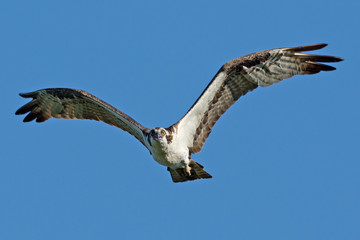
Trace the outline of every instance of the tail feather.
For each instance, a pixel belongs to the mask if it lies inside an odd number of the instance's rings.
[[[170,172],[172,179],[174,183],[181,182],[183,182],[195,180],[203,178],[212,178],[212,176],[204,170],[203,169],[204,167],[198,163],[191,159],[189,165],[190,169],[191,167],[190,174],[190,175],[187,174],[184,168],[172,169],[168,167],[168,171]]]

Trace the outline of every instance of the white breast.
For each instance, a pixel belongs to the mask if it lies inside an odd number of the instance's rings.
[[[158,142],[154,141],[152,143],[151,152],[154,159],[156,161],[160,164],[169,167],[174,168],[183,167],[184,165],[189,163],[189,151],[185,145],[176,140],[178,140],[174,135],[174,137],[173,141],[169,144],[168,144],[166,139],[165,138],[162,140]]]

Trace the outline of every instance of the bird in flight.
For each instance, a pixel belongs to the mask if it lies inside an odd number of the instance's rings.
[[[29,122],[36,118],[36,122],[43,122],[51,118],[76,119],[87,119],[101,121],[119,128],[131,134],[147,148],[156,162],[167,167],[174,182],[183,182],[205,178],[213,178],[210,174],[205,171],[203,166],[193,160],[191,155],[200,152],[213,127],[222,114],[242,96],[260,86],[266,87],[298,74],[314,74],[323,71],[333,71],[334,67],[319,62],[338,62],[344,59],[332,56],[306,54],[301,52],[317,50],[327,46],[327,44],[316,44],[299,47],[270,49],[247,55],[230,61],[223,65],[203,92],[186,114],[176,123],[167,128],[159,127],[148,129],[126,114],[86,91],[66,88],[49,88],[27,93],[20,93],[21,97],[33,99],[17,110],[16,115],[29,113],[22,121]]]

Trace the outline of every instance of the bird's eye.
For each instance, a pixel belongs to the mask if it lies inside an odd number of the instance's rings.
[[[165,135],[166,133],[163,129],[161,132],[162,135]]]

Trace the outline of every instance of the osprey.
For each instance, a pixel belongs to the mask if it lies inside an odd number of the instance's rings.
[[[344,60],[340,57],[306,54],[301,52],[321,49],[328,44],[316,44],[299,47],[270,49],[247,55],[230,61],[223,65],[197,100],[184,116],[176,123],[167,128],[157,127],[150,129],[143,126],[126,114],[89,93],[85,91],[66,88],[49,88],[27,93],[20,93],[21,97],[34,99],[16,111],[16,115],[29,113],[22,121],[29,122],[36,118],[36,122],[43,122],[51,118],[76,119],[87,119],[101,121],[119,128],[131,134],[143,144],[150,152],[155,161],[162,165],[166,166],[171,175],[173,182],[182,182],[204,178],[213,178],[210,174],[203,170],[203,166],[191,159],[191,155],[200,152],[214,125],[224,112],[242,96],[260,86],[265,87],[298,74],[313,74],[323,71],[336,70],[332,67],[318,62],[336,62]]]

